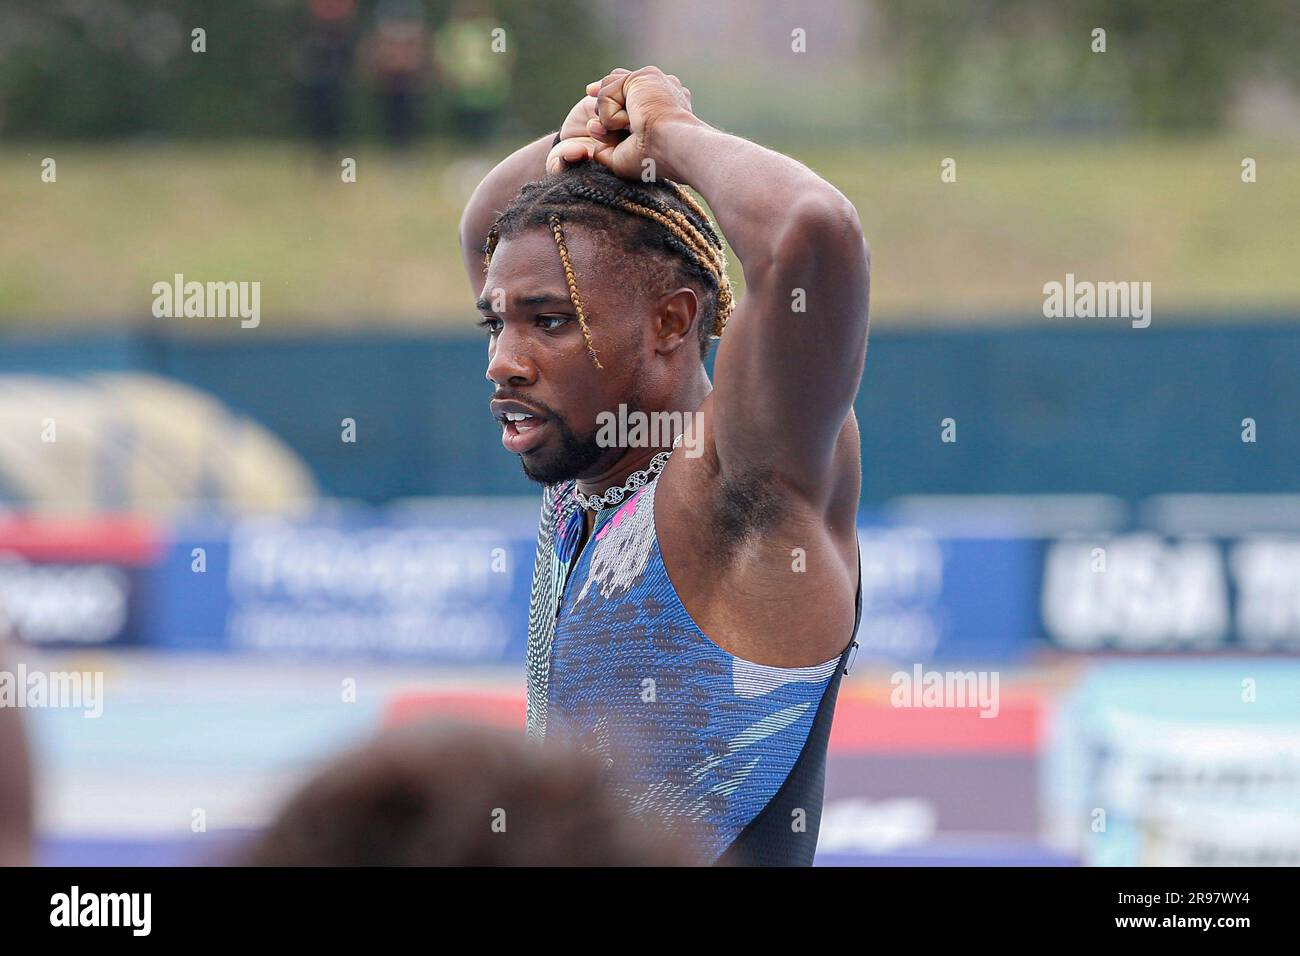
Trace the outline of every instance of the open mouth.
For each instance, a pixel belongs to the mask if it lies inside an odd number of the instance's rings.
[[[518,413],[507,413],[502,419],[502,443],[506,450],[515,454],[524,454],[534,449],[541,441],[548,424],[546,420],[540,417]]]

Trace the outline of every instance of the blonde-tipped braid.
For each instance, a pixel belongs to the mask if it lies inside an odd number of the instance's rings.
[[[558,214],[553,213],[547,218],[555,239],[565,274],[571,300],[576,312],[588,351],[597,368],[602,368],[592,342],[575,276]]]
[[[676,183],[671,183],[678,196],[697,217],[710,228],[710,233],[716,244],[705,241],[705,237],[679,211],[668,210],[696,239],[695,245],[702,249],[714,266],[711,270],[718,282],[718,298],[713,337],[720,337],[733,309],[733,293],[726,270],[727,262],[725,252],[715,226],[703,209],[684,187]]]

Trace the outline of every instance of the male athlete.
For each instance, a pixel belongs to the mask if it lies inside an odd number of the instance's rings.
[[[529,621],[528,728],[531,736],[573,743],[604,758],[612,781],[634,810],[692,832],[708,859],[726,863],[809,864],[817,844],[829,723],[862,605],[855,521],[861,482],[858,427],[851,407],[863,372],[868,332],[869,257],[855,209],[833,186],[788,157],[715,129],[692,114],[691,94],[675,76],[647,67],[615,71],[591,84],[560,130],[511,154],[478,185],[461,219],[460,243],[488,340],[488,377],[504,446],[544,488]],[[698,413],[699,441],[610,443],[598,420],[622,407],[634,413]],[[745,295],[734,307],[720,234],[683,185],[703,196],[744,269]],[[712,385],[703,364],[712,338],[720,338]]]

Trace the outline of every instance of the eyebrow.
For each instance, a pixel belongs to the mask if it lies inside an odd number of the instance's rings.
[[[519,308],[554,304],[560,304],[571,305],[571,299],[567,296],[563,296],[546,293],[519,297],[514,300],[514,305]],[[492,312],[490,301],[480,297],[476,303],[476,307],[479,311]]]

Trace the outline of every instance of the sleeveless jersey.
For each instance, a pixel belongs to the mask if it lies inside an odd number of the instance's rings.
[[[721,649],[694,623],[666,573],[653,518],[657,476],[621,503],[600,512],[590,539],[578,553],[584,523],[573,480],[545,486],[529,615],[527,731],[533,738],[562,741],[604,759],[614,789],[635,814],[649,816],[670,829],[682,824],[711,861],[772,865],[808,865],[813,859],[821,817],[827,741],[839,682],[855,642],[846,634],[843,654],[816,666],[784,668],[750,662]],[[860,554],[854,633],[861,615]]]

